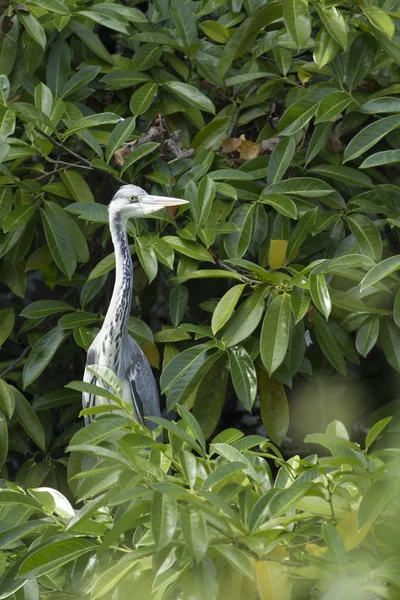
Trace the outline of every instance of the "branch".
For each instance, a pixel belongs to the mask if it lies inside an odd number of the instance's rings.
[[[221,268],[235,274],[239,275],[243,281],[251,285],[263,283],[258,280],[254,279],[252,279],[244,275],[232,267],[226,264],[217,257],[214,253],[209,250],[215,260],[217,265]]]
[[[56,140],[49,135],[45,133],[40,129],[39,130],[40,134],[47,138],[52,143],[60,148],[61,148],[75,158],[84,163],[92,168],[89,160],[83,157],[76,153],[66,146],[57,140]]]
[[[20,356],[16,359],[9,365],[0,373],[0,378],[2,378],[5,374],[14,369],[17,365],[23,361],[26,355],[29,351],[30,350],[30,346],[28,345],[23,351]]]

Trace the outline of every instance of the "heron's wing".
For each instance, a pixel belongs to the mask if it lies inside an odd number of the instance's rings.
[[[138,344],[133,339],[129,337],[126,353],[126,380],[128,383],[131,396],[137,419],[151,429],[154,429],[157,425],[145,417],[160,416],[159,398],[157,386],[149,363]]]

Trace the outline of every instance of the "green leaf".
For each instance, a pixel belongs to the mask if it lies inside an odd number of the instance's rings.
[[[197,243],[191,241],[185,240],[176,236],[164,236],[163,239],[166,242],[175,250],[186,256],[201,261],[214,262],[213,258],[208,251],[204,247]]]
[[[32,303],[25,307],[20,314],[20,316],[29,319],[41,319],[47,316],[64,312],[74,311],[73,307],[65,302],[57,300],[40,300]]]
[[[300,322],[304,317],[309,310],[310,302],[310,297],[309,292],[305,290],[297,287],[293,287],[291,294],[291,305],[296,324]]]
[[[360,291],[362,291],[369,287],[374,285],[381,280],[387,276],[391,274],[400,268],[400,256],[392,256],[380,262],[369,271],[362,280],[360,284]]]
[[[250,204],[243,204],[233,212],[229,221],[238,226],[238,230],[224,237],[224,246],[229,258],[241,258],[246,252],[250,244],[252,229],[254,205]]]
[[[280,3],[275,2],[270,4],[261,6],[257,9],[243,21],[230,38],[228,42],[225,46],[222,52],[219,63],[219,76],[222,80],[233,61],[246,53],[253,43],[258,33],[270,24],[282,18],[282,7]]]
[[[0,73],[9,76],[13,70],[17,56],[18,51],[19,31],[18,21],[14,19],[9,23],[10,29],[6,34],[0,36]]]
[[[61,95],[61,99],[71,95],[92,81],[99,73],[102,67],[92,66],[88,66],[78,71],[67,81],[62,90]]]
[[[225,558],[227,562],[231,564],[233,568],[241,573],[245,576],[253,580],[254,578],[254,571],[253,564],[250,559],[249,555],[242,550],[232,545],[228,544],[215,544],[215,549]]]
[[[377,49],[377,45],[373,36],[367,33],[362,33],[352,42],[349,53],[346,69],[346,84],[350,90],[354,89],[359,86],[361,82],[369,72],[374,62]]]
[[[229,373],[226,352],[215,356],[215,360],[208,363],[207,367],[207,371],[203,373],[203,378],[200,382],[196,390],[193,412],[194,416],[201,426],[205,438],[208,438],[213,432],[219,421],[225,400]]]
[[[183,285],[179,285],[171,290],[169,297],[169,310],[172,322],[174,327],[178,327],[182,320],[186,311],[188,305],[189,297],[189,291],[187,287]]]
[[[314,225],[318,210],[317,208],[311,209],[305,212],[299,220],[292,232],[291,232],[286,251],[287,260],[290,261],[295,257],[299,249],[310,233]]]
[[[22,394],[15,387],[10,386],[14,394],[15,408],[15,415],[18,421],[27,434],[42,451],[46,452],[46,438],[44,429],[39,419],[30,404]]]
[[[303,48],[307,43],[311,34],[311,21],[309,13],[308,4],[308,0],[283,0],[282,4],[283,10],[283,15],[286,26],[298,49]]]
[[[160,380],[160,385],[162,393],[166,392],[178,383],[178,382],[183,376],[193,365],[199,357],[211,350],[209,346],[205,344],[201,344],[185,350],[171,360],[163,371]]]
[[[373,26],[385,34],[390,38],[392,38],[395,32],[395,25],[390,15],[386,12],[377,6],[371,6],[363,6],[362,9],[365,14]]]
[[[3,228],[4,232],[14,231],[20,227],[24,226],[31,218],[35,213],[37,209],[37,205],[32,205],[30,206],[26,206],[22,208],[17,208],[13,210],[7,215],[3,219]]]
[[[147,142],[133,149],[133,151],[129,154],[121,168],[121,175],[125,172],[127,168],[145,156],[151,153],[161,145],[157,142]]]
[[[131,98],[130,103],[130,109],[132,113],[136,117],[140,115],[145,113],[150,107],[155,96],[156,96],[158,89],[158,84],[150,82],[146,83],[135,91]]]
[[[30,552],[28,557],[23,562],[18,572],[18,576],[23,576],[34,579],[66,564],[89,552],[96,552],[97,544],[90,540],[83,538],[73,538],[49,543],[43,547],[35,551]]]
[[[192,106],[210,113],[215,114],[215,107],[211,100],[192,85],[177,81],[170,81],[163,83],[164,87],[184,100]]]
[[[400,372],[400,337],[397,328],[391,318],[383,317],[380,322],[379,340],[385,355],[390,365],[396,370]]]
[[[346,365],[344,357],[337,341],[330,329],[328,325],[318,311],[314,311],[312,316],[314,330],[316,335],[318,344],[328,360],[333,365],[335,369],[344,375],[347,373]]]
[[[369,218],[364,215],[358,214],[348,215],[347,220],[351,230],[356,239],[361,252],[370,257],[377,262],[380,261],[382,253],[382,240],[379,232],[376,226]]]
[[[150,76],[145,73],[128,69],[116,69],[107,73],[100,81],[104,83],[107,89],[114,90],[118,90],[133,86],[143,82],[147,82],[152,81]]]
[[[212,315],[211,327],[214,335],[224,326],[231,316],[240,298],[245,287],[245,284],[237,284],[225,293],[218,303]]]
[[[108,28],[112,29],[121,33],[128,34],[128,31],[124,24],[120,21],[111,16],[110,13],[101,14],[99,10],[93,11],[85,10],[87,11],[80,11],[79,13],[80,15]]]
[[[278,212],[284,216],[293,219],[297,219],[297,209],[296,205],[292,199],[282,194],[274,193],[269,194],[260,196],[260,201],[271,206]]]
[[[348,107],[355,100],[346,92],[338,91],[327,95],[326,97],[322,99],[318,105],[316,115],[316,123],[330,121],[336,117]]]
[[[120,121],[121,117],[113,113],[109,112],[105,112],[86,116],[82,118],[77,121],[70,127],[65,131],[64,135],[64,139],[66,139],[70,136],[82,130],[94,127],[111,124],[115,123]]]
[[[196,22],[193,14],[192,5],[176,0],[171,1],[170,9],[174,23],[179,36],[183,41],[185,52],[190,58],[192,56],[191,47],[192,44],[198,41],[198,38]]]
[[[360,187],[371,188],[373,185],[372,180],[364,173],[360,173],[357,169],[336,165],[338,166],[326,165],[319,165],[310,169],[309,172],[340,181],[348,185],[352,185]]]
[[[354,136],[345,149],[343,157],[343,162],[347,162],[356,158],[364,153],[382,139],[389,133],[400,125],[400,115],[393,115],[378,120],[367,126]]]
[[[224,332],[222,336],[222,342],[229,347],[235,346],[250,336],[258,325],[264,312],[266,291],[264,287],[260,286],[241,304],[227,324]]]
[[[154,251],[151,245],[150,241],[143,237],[137,237],[136,240],[136,245],[135,245],[137,256],[148,278],[150,283],[154,280],[157,275],[158,269],[158,262]]]
[[[274,377],[269,377],[265,370],[261,366],[257,366],[257,374],[260,399],[260,411],[263,424],[267,432],[268,437],[277,445],[281,445],[287,433],[289,425],[289,409],[286,395],[283,384]]]
[[[273,517],[286,513],[291,507],[295,506],[300,499],[308,493],[312,484],[308,483],[297,483],[285,489],[280,491],[273,496],[268,506],[269,508],[269,514]]]
[[[297,177],[279,182],[268,186],[264,192],[264,194],[286,194],[290,195],[293,194],[308,197],[316,197],[328,195],[334,192],[334,190],[330,185],[323,181],[315,178],[305,177]]]
[[[175,281],[184,282],[189,280],[198,279],[235,279],[240,281],[244,280],[239,274],[234,272],[218,269],[199,269],[201,270],[194,271],[178,277],[173,278]]]
[[[335,41],[325,29],[320,29],[315,39],[315,43],[313,55],[314,62],[315,62],[319,69],[322,69],[325,65],[329,63],[336,57],[338,53],[340,48],[339,44]]]
[[[84,327],[100,320],[97,314],[80,311],[78,312],[73,312],[65,315],[60,318],[57,324],[64,329],[73,329],[79,327]]]
[[[8,429],[6,415],[0,407],[0,467],[2,467],[6,460],[8,452]]]
[[[360,166],[359,168],[367,168],[378,167],[383,165],[392,164],[400,162],[400,150],[386,150],[374,154],[366,158]]]
[[[71,60],[70,52],[70,48],[66,41],[58,38],[51,46],[48,56],[46,67],[46,81],[48,86],[56,97],[61,97],[61,91],[65,86],[68,80]]]
[[[243,347],[238,346],[234,348],[228,348],[229,364],[231,376],[234,388],[238,398],[242,405],[250,412],[251,412],[256,397],[257,389],[257,378],[256,373],[252,359]]]
[[[356,339],[356,348],[359,353],[365,358],[367,355],[375,345],[378,338],[379,332],[379,317],[376,315],[372,315],[366,319],[357,332]]]
[[[119,582],[129,575],[130,572],[137,567],[139,560],[148,553],[147,548],[140,548],[139,550],[133,551],[126,555],[120,560],[102,572],[97,576],[91,589],[91,599],[96,600],[118,588]]]
[[[13,392],[13,388],[2,379],[0,379],[0,407],[10,421],[12,417],[15,409],[15,401]]]
[[[76,171],[70,170],[72,169],[67,169],[61,173],[61,178],[64,184],[76,202],[87,202],[94,203],[95,201],[93,195],[89,186],[82,175]]]
[[[397,492],[396,487],[392,481],[384,481],[377,481],[371,485],[361,500],[357,516],[359,530],[366,526],[374,523],[380,516],[386,507],[393,499]]]
[[[197,563],[201,561],[207,553],[208,545],[208,533],[207,524],[202,512],[199,510],[184,509],[180,511],[180,518],[183,537],[190,553]]]
[[[333,39],[346,51],[348,43],[348,37],[347,24],[341,12],[334,7],[328,7],[330,8],[322,7],[318,3],[315,7],[324,26]]]
[[[267,310],[263,323],[260,340],[260,356],[264,366],[270,375],[279,367],[285,358],[289,342],[291,314],[290,296],[287,294],[280,294],[272,300]]]
[[[49,363],[56,351],[68,335],[61,327],[55,327],[38,340],[32,349],[26,362],[25,362],[22,375],[23,387],[25,389],[40,375]]]
[[[326,283],[325,276],[322,274],[310,274],[309,282],[310,286],[310,290],[311,298],[314,304],[319,311],[325,316],[327,321],[331,311],[332,305],[327,284]]]
[[[273,151],[269,161],[267,179],[267,184],[273,184],[280,181],[287,170],[293,158],[296,148],[295,137],[287,137],[280,141]],[[288,0],[291,4],[297,2],[294,0]],[[301,4],[303,5],[302,0],[297,0]]]
[[[222,145],[222,138],[227,132],[231,120],[231,116],[224,116],[222,117],[216,117],[209,123],[199,131],[192,141],[191,146],[198,150],[204,150],[213,149]]]
[[[113,59],[109,53],[106,48],[100,40],[97,34],[93,33],[90,29],[81,24],[76,18],[71,21],[71,27],[74,34],[78,36],[85,46],[86,45],[93,52],[103,60],[109,64],[113,65]]]
[[[80,430],[73,436],[70,443],[74,446],[85,445],[94,445],[98,444],[112,434],[112,433],[123,429],[131,424],[131,420],[121,416],[113,415],[111,416],[103,417]]]
[[[174,496],[157,491],[154,491],[151,510],[151,531],[158,550],[160,550],[172,541],[176,528],[178,515],[177,506]]]
[[[41,48],[46,49],[46,35],[44,29],[31,12],[18,11],[18,17],[21,22],[29,35]]]
[[[216,186],[214,182],[211,178],[206,176],[202,178],[199,184],[198,191],[197,200],[199,204],[200,212],[199,218],[198,222],[200,227],[205,226],[210,214],[215,195],[216,190]]]
[[[71,240],[62,223],[47,209],[40,209],[42,220],[47,242],[55,263],[64,274],[70,279],[75,272],[77,264],[75,251]]]
[[[15,314],[14,309],[10,308],[0,310],[0,349],[3,344],[8,338],[13,330],[15,319]]]
[[[118,123],[112,132],[108,140],[105,155],[108,163],[114,155],[117,150],[122,147],[124,142],[128,139],[135,128],[136,122],[135,117],[131,117],[125,119]]]
[[[368,432],[366,437],[365,444],[365,448],[367,452],[369,448],[373,443],[376,439],[385,428],[391,420],[393,416],[390,416],[380,420],[374,424]]]

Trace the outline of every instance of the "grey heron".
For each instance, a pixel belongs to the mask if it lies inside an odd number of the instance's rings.
[[[132,185],[124,185],[115,194],[108,207],[110,230],[115,252],[116,272],[113,293],[102,327],[88,350],[84,381],[101,387],[105,387],[101,380],[88,370],[87,366],[96,365],[107,367],[116,374],[122,385],[123,401],[131,405],[135,419],[153,429],[157,426],[149,421],[145,422],[146,417],[159,416],[160,412],[157,386],[150,366],[138,343],[128,333],[128,319],[130,314],[133,285],[133,275],[132,262],[128,244],[127,223],[129,218],[144,217],[165,207],[186,204],[186,200],[148,194],[142,188]],[[112,402],[106,398],[83,392],[82,399],[84,409],[95,406]],[[86,414],[85,425],[90,424],[90,418]]]

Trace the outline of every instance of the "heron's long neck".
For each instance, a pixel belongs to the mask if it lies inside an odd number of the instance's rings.
[[[110,212],[110,229],[115,252],[116,267],[115,282],[112,296],[102,329],[105,333],[106,339],[106,344],[113,356],[119,355],[119,351],[127,335],[128,329],[128,319],[130,314],[133,278],[132,269],[132,262],[128,244],[127,231],[127,219],[122,216],[119,212]]]

